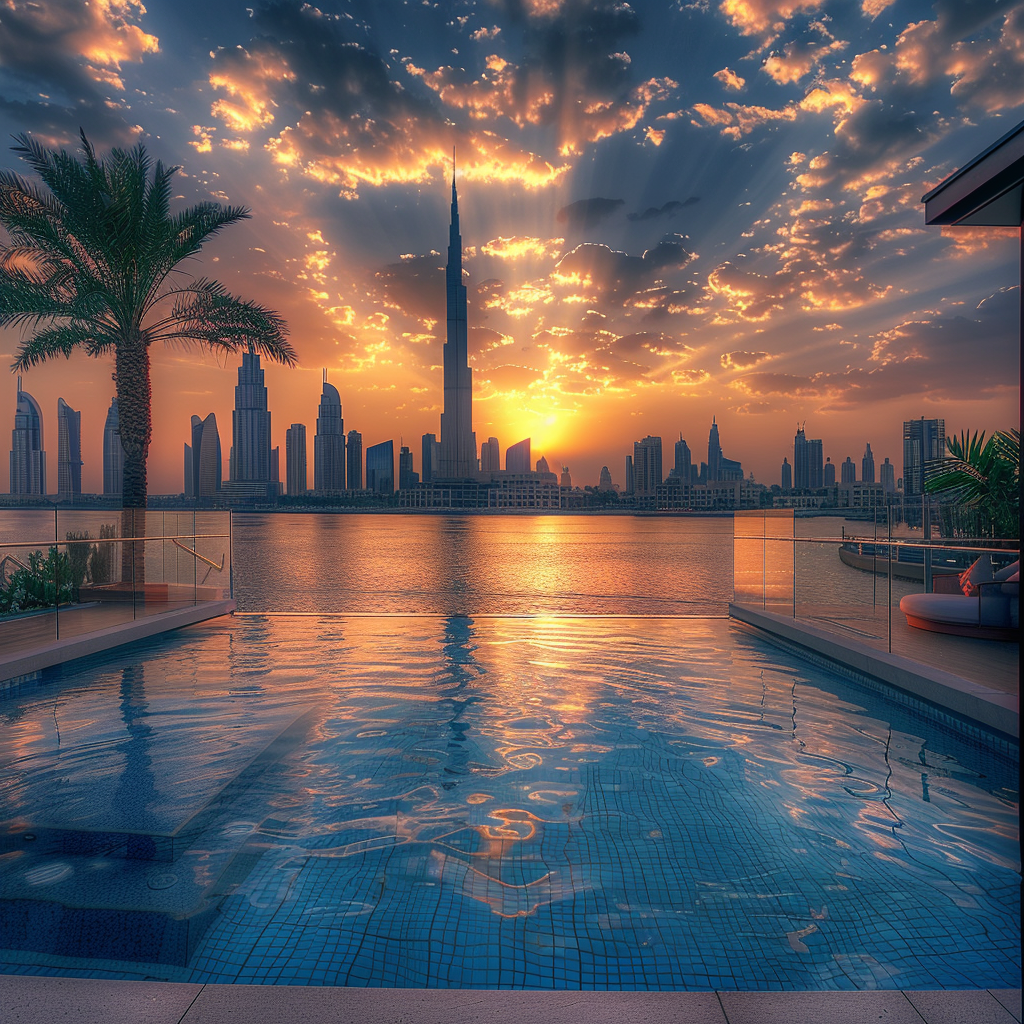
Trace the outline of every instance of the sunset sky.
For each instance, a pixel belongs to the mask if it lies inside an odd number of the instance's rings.
[[[914,416],[945,416],[948,433],[1017,425],[1018,244],[1015,231],[924,228],[920,196],[1024,117],[1024,5],[1006,0],[722,0],[623,2],[608,0],[377,0],[259,4],[218,0],[0,0],[0,136],[28,131],[47,144],[73,147],[80,125],[100,150],[142,142],[154,156],[181,166],[179,204],[212,199],[251,206],[254,217],[215,239],[192,269],[280,311],[288,320],[300,366],[267,369],[275,445],[293,421],[307,424],[310,454],[323,366],[342,395],[345,429],[360,429],[366,446],[391,437],[418,450],[421,433],[439,430],[451,147],[457,147],[477,439],[498,436],[502,449],[528,435],[553,466],[568,464],[575,484],[595,484],[603,464],[621,486],[624,457],[645,434],[662,434],[668,451],[681,431],[698,460],[707,457],[708,426],[717,415],[724,452],[765,483],[776,483],[799,420],[836,464],[871,444],[878,464],[888,455],[902,474],[901,422]],[[150,492],[179,492],[190,415],[216,413],[227,463],[236,366],[193,351],[155,348]],[[101,490],[100,436],[113,387],[109,363],[78,357],[32,369],[23,384],[44,409],[49,491],[55,491],[57,396],[83,412],[83,490]],[[0,389],[0,428],[6,450],[16,402],[13,375]],[[21,335],[0,334],[0,359],[9,366]]]

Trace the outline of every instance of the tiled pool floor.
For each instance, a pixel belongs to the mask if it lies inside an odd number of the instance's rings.
[[[1016,765],[985,745],[734,630],[722,619],[253,618],[208,624],[92,662],[68,678],[24,684],[0,701],[0,970],[207,982],[433,987],[741,990],[1006,987],[1020,984]]]

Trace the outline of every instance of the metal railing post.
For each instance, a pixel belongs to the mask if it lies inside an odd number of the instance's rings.
[[[892,654],[892,525],[890,518],[888,526],[887,567],[887,631],[888,653]]]

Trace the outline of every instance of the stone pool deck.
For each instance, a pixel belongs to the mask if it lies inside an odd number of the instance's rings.
[[[544,992],[524,991],[383,989],[195,984],[119,981],[0,975],[0,1004],[5,1024],[57,1024],[63,1020],[83,1024],[279,1024],[298,1020],[308,1024],[440,1024],[502,1021],[511,1024],[747,1024],[865,1024],[881,1020],[891,1024],[1021,1024],[1021,990],[804,992]]]

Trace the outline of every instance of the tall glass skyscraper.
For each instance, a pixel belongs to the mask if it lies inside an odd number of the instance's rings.
[[[307,490],[307,472],[306,429],[305,425],[300,423],[294,423],[286,430],[286,478],[287,492],[290,496],[305,494]]]
[[[259,356],[250,344],[248,352],[243,354],[241,366],[238,371],[238,383],[235,388],[235,405],[232,418],[233,440],[229,458],[229,479],[234,482],[270,483],[273,479],[271,471],[271,415],[268,409],[268,397]]]
[[[123,489],[124,454],[120,435],[118,405],[116,395],[112,400],[105,421],[103,431],[103,495],[122,495]]]
[[[653,496],[656,492],[656,487],[663,482],[662,467],[662,437],[648,436],[634,443],[633,466],[635,493],[642,496]]]
[[[46,473],[45,452],[43,448],[43,422],[41,410],[37,401],[29,394],[22,390],[22,378],[18,375],[15,423],[12,433],[12,447],[10,453],[10,494],[15,495],[46,495]]]
[[[506,449],[506,471],[510,473],[525,474],[531,472],[531,438],[526,438]]]
[[[363,473],[362,460],[363,450],[361,433],[355,430],[350,430],[347,436],[347,477],[348,489],[363,490]]]
[[[927,419],[923,417],[918,420],[905,421],[903,425],[903,489],[906,496],[923,494],[924,464],[944,457],[946,449],[944,419]]]
[[[346,490],[346,470],[344,425],[340,395],[337,389],[327,381],[327,371],[324,370],[323,388],[318,413],[314,443],[314,488],[317,492]]]
[[[476,476],[477,468],[476,442],[472,427],[472,372],[468,365],[467,291],[462,279],[462,249],[456,188],[453,170],[450,235],[446,268],[447,331],[443,354],[443,373],[444,401],[441,419],[441,451],[440,466],[434,469],[434,478],[469,479]]]
[[[213,498],[221,489],[222,467],[222,453],[215,413],[211,413],[203,420],[197,414],[191,417],[191,446],[186,444],[184,453],[185,485],[185,496],[189,498],[202,499]]]
[[[81,412],[73,410],[63,399],[59,398],[57,411],[58,433],[58,501],[70,501],[81,495],[81,470],[82,466],[81,451]]]
[[[374,493],[390,494],[394,492],[395,475],[394,468],[394,445],[392,440],[388,440],[368,448],[366,454],[366,488]]]
[[[427,433],[422,436],[421,443],[421,476],[424,483],[431,482],[438,471],[440,463],[440,444],[434,433]]]
[[[674,465],[671,475],[680,479],[685,484],[689,485],[692,481],[692,460],[691,451],[680,433],[680,438],[674,445]]]
[[[707,472],[708,483],[722,480],[722,464],[723,452],[720,442],[716,419],[713,415],[713,422],[709,432]]]
[[[873,453],[872,454],[870,443],[868,443],[862,460],[862,472],[861,477],[863,482],[868,483],[875,483],[875,465]]]

